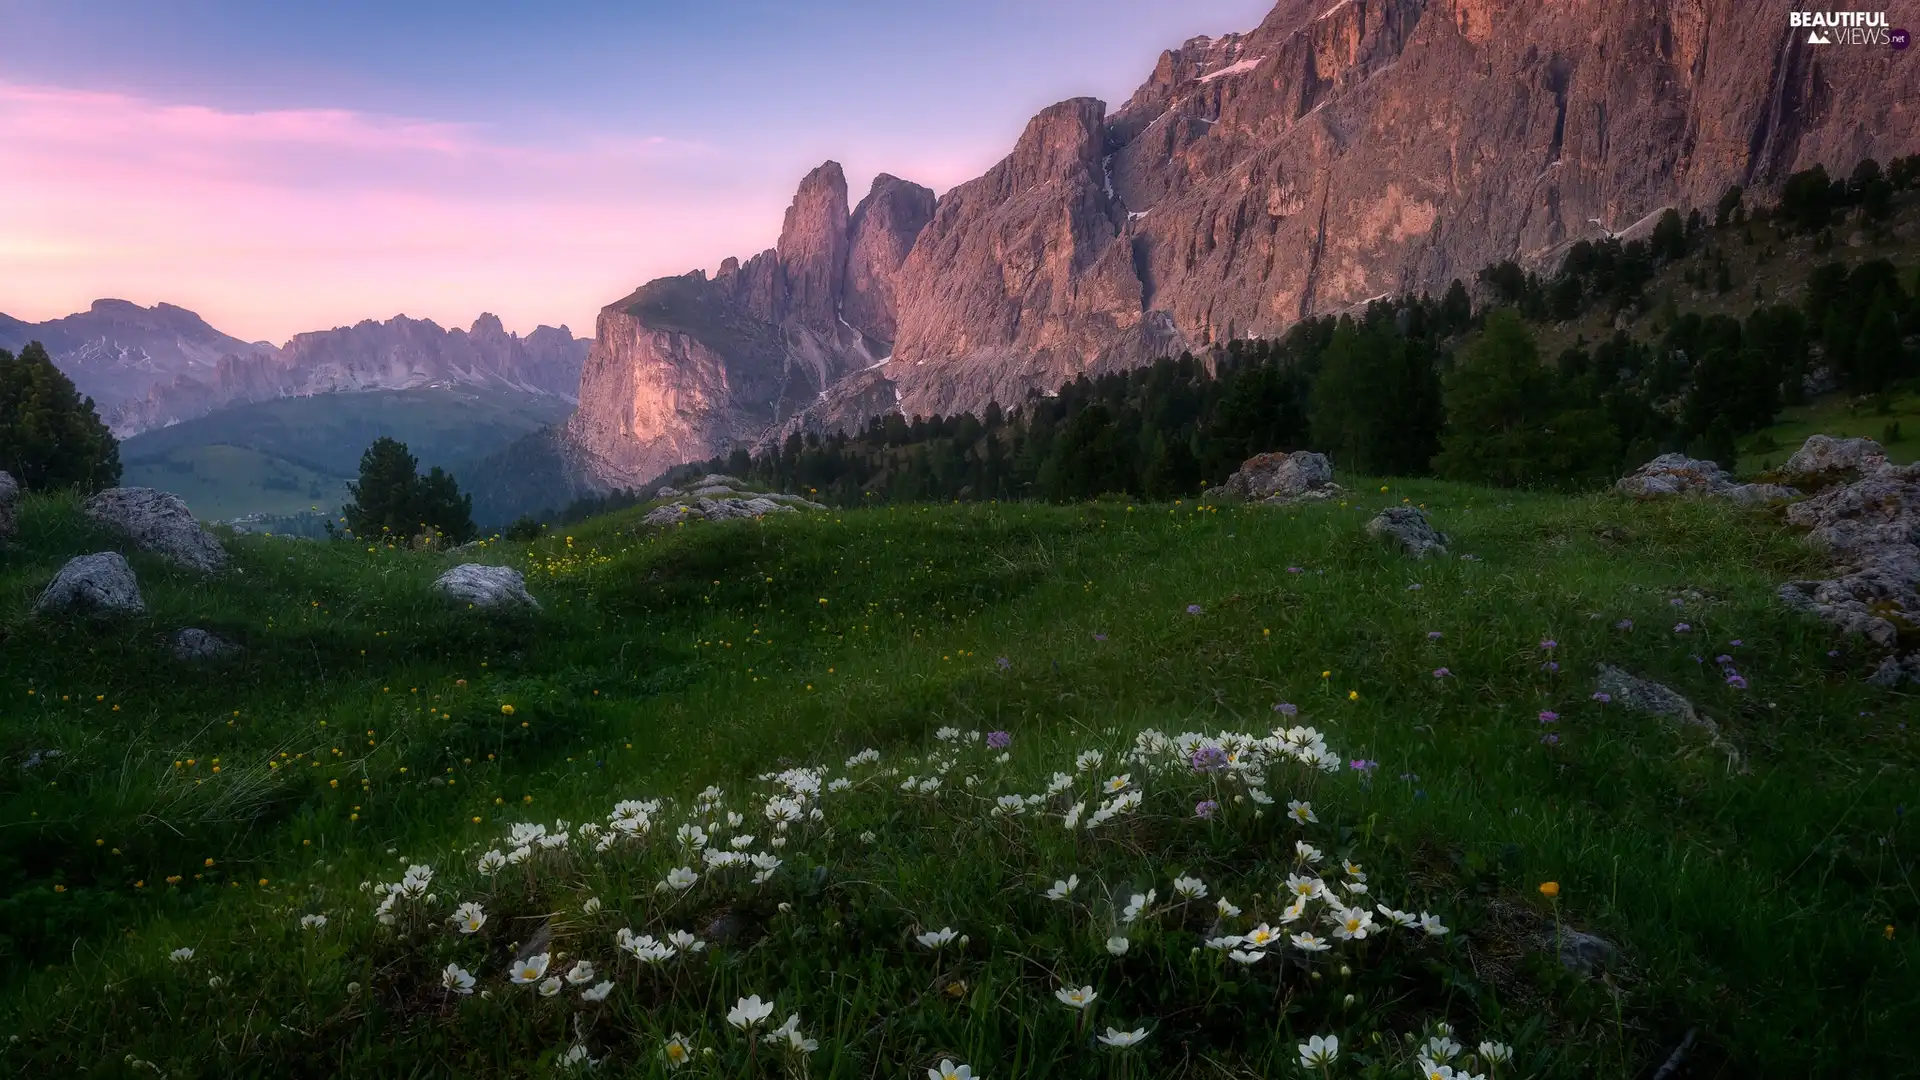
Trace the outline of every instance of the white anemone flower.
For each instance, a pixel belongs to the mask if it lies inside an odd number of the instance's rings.
[[[480,873],[490,876],[495,874],[507,865],[507,858],[499,849],[491,849],[478,860],[477,867]]]
[[[577,987],[593,981],[595,974],[595,967],[590,961],[582,960],[576,962],[566,973],[567,982]]]
[[[799,1028],[800,1019],[796,1013],[790,1015],[782,1025],[769,1033],[769,1037],[774,1043],[784,1044],[785,1048],[796,1053],[811,1053],[817,1050],[819,1045],[817,1040],[807,1037]]]
[[[1295,854],[1301,861],[1311,865],[1319,863],[1323,857],[1323,851],[1304,841],[1295,841]]]
[[[515,962],[511,968],[511,981],[516,984],[533,984],[544,978],[550,961],[550,954],[542,952]]]
[[[975,1075],[968,1064],[957,1064],[950,1060],[944,1059],[936,1066],[927,1070],[928,1080],[983,1080]]]
[[[1359,908],[1352,908],[1341,911],[1338,915],[1334,932],[1335,936],[1343,940],[1364,940],[1373,928],[1373,920],[1372,913]]]
[[[1325,885],[1321,878],[1304,875],[1288,874],[1286,881],[1287,890],[1296,897],[1308,900],[1322,898],[1325,894]]]
[[[1304,932],[1290,936],[1290,941],[1297,947],[1308,952],[1326,952],[1332,947],[1326,940],[1318,937],[1310,932]]]
[[[916,939],[922,946],[932,950],[938,950],[953,941],[959,936],[957,931],[948,926],[939,930],[925,932],[918,935]]]
[[[1104,760],[1104,754],[1097,750],[1081,751],[1076,757],[1076,772],[1087,772],[1096,769]]]
[[[460,904],[452,915],[450,921],[454,922],[462,934],[470,935],[479,931],[487,921],[487,917],[480,904],[471,901]]]
[[[699,875],[689,867],[678,867],[668,872],[664,880],[659,884],[661,889],[668,889],[678,892],[684,892],[691,888],[699,879]]]
[[[666,935],[666,940],[682,953],[696,953],[702,951],[706,948],[706,943],[687,930],[675,930]]]
[[[600,912],[603,906],[602,901],[597,897],[590,897],[582,904],[582,915],[591,916]]]
[[[670,1069],[677,1069],[690,1063],[693,1056],[693,1049],[690,1039],[676,1031],[664,1042],[661,1052],[662,1057]]]
[[[1130,940],[1124,936],[1114,936],[1108,938],[1105,943],[1105,947],[1110,954],[1116,957],[1124,956],[1130,948]]]
[[[320,929],[326,927],[329,918],[324,914],[309,914],[302,917],[301,922],[302,929]]]
[[[169,953],[169,960],[174,963],[185,963],[192,960],[195,955],[195,950],[191,947],[181,947],[173,950]]]
[[[1315,1035],[1306,1042],[1297,1045],[1301,1067],[1309,1070],[1324,1069],[1335,1061],[1339,1054],[1339,1041],[1337,1036],[1331,1035],[1325,1036]]]
[[[1224,919],[1237,917],[1242,913],[1241,909],[1224,896],[1217,899],[1215,906],[1220,917]]]
[[[1288,815],[1301,824],[1312,823],[1317,823],[1319,818],[1314,814],[1311,802],[1298,800],[1290,800],[1288,804]]]
[[[1462,1052],[1463,1046],[1445,1035],[1436,1035],[1429,1039],[1423,1047],[1423,1056],[1442,1064],[1449,1063]]]
[[[1251,948],[1264,949],[1274,944],[1279,940],[1280,934],[1268,925],[1263,923],[1249,931],[1241,937],[1241,942]]]
[[[560,1064],[565,1067],[591,1068],[599,1063],[598,1059],[591,1058],[586,1047],[580,1044],[575,1044],[560,1058]]]
[[[1451,1066],[1435,1062],[1424,1056],[1419,1056],[1417,1062],[1423,1080],[1462,1080]]]
[[[540,982],[537,988],[539,994],[544,997],[552,997],[558,995],[563,988],[562,979],[556,976],[550,976]]]
[[[1179,877],[1173,880],[1173,888],[1175,893],[1184,899],[1202,899],[1207,895],[1208,889],[1203,880],[1193,877]]]
[[[1446,935],[1449,930],[1438,917],[1422,911],[1420,918],[1420,926],[1428,935],[1437,937]]]
[[[765,1022],[774,1009],[773,1003],[764,1001],[757,995],[752,996],[740,998],[727,1014],[726,1019],[731,1026],[744,1031],[750,1031]]]
[[[1264,959],[1268,954],[1263,951],[1255,951],[1251,952],[1238,949],[1228,952],[1229,958],[1243,965],[1251,965]]]
[[[1064,827],[1069,830],[1077,828],[1086,809],[1086,804],[1083,800],[1075,803],[1063,816]]]
[[[609,996],[614,984],[610,981],[603,981],[590,988],[581,992],[580,996],[582,1000],[590,1002],[602,1002]]]
[[[1512,1049],[1508,1044],[1492,1041],[1482,1041],[1477,1048],[1481,1058],[1491,1064],[1504,1064],[1512,1059]]]
[[[1383,903],[1376,905],[1377,910],[1394,926],[1405,928],[1410,928],[1418,925],[1419,921],[1417,917],[1411,913],[1392,908]]]
[[[1070,897],[1079,884],[1078,875],[1071,875],[1065,880],[1056,880],[1046,894],[1048,899],[1058,901],[1064,900]]]
[[[1131,774],[1119,774],[1108,779],[1103,785],[1103,790],[1110,795],[1121,793],[1131,786]]]
[[[1138,920],[1143,913],[1147,911],[1155,901],[1157,894],[1157,890],[1150,890],[1144,894],[1133,894],[1124,909],[1121,918],[1122,922],[1129,925]]]
[[[472,995],[475,983],[475,977],[456,963],[449,963],[442,972],[442,984],[445,989],[461,995]]]
[[[1109,1026],[1105,1032],[1098,1037],[1098,1041],[1105,1045],[1118,1048],[1124,1048],[1132,1046],[1144,1040],[1148,1036],[1148,1031],[1144,1027],[1124,1032]]]
[[[1083,1010],[1090,1006],[1099,994],[1089,985],[1077,988],[1064,987],[1055,990],[1055,996],[1061,1003],[1072,1009]]]

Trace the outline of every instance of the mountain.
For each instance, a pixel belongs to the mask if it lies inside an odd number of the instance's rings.
[[[601,311],[581,383],[580,407],[562,434],[570,455],[602,485],[640,486],[670,466],[804,429],[844,429],[882,411],[932,415],[1013,403],[1072,379],[1239,337],[1275,336],[1303,316],[1348,308],[1384,294],[1440,290],[1503,258],[1547,268],[1576,240],[1626,231],[1667,207],[1710,207],[1731,183],[1773,190],[1790,174],[1819,163],[1844,174],[1860,159],[1915,151],[1920,68],[1886,46],[1813,45],[1790,31],[1787,0],[1378,0],[1282,0],[1254,31],[1191,40],[1161,56],[1151,75],[1117,111],[1090,97],[1058,103],[1033,117],[1005,160],[931,201],[926,189],[884,175],[850,213],[842,170],[830,161],[802,181],[775,249],[704,272],[654,281]]]
[[[524,338],[507,332],[497,317],[483,312],[467,330],[442,328],[432,321],[399,317],[297,335],[282,346],[243,342],[217,331],[191,311],[164,303],[148,309],[122,300],[99,300],[86,312],[34,325],[0,316],[0,347],[16,350],[30,340],[39,340],[82,392],[94,398],[104,418],[121,438],[206,415],[225,406],[344,391],[397,390],[442,386],[483,387],[574,401],[587,344],[565,327],[539,327]]]

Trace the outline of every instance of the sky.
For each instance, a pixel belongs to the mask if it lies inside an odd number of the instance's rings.
[[[0,312],[34,322],[85,309],[97,297],[187,306],[230,335],[278,343],[298,332],[405,314],[463,327],[485,309],[522,334],[545,322],[591,337],[595,312],[647,280],[771,248],[799,178],[829,157],[845,166],[854,201],[882,170],[944,192],[1004,157],[1031,115],[1058,99],[1091,94],[1116,107],[1149,75],[1160,51],[1193,36],[1254,28],[1273,0],[789,0],[628,0],[624,3],[220,2],[213,0],[0,0]]]

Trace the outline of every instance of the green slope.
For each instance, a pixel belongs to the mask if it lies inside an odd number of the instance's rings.
[[[678,1076],[775,1076],[780,1052],[727,1026],[734,1000],[758,993],[817,1041],[808,1076],[920,1076],[947,1057],[987,1077],[1299,1077],[1297,1042],[1336,1033],[1344,1050],[1328,1076],[1414,1076],[1412,1046],[1444,1018],[1470,1053],[1485,1038],[1517,1046],[1503,1078],[1646,1077],[1691,1030],[1687,1076],[1863,1077],[1910,1072],[1920,991],[1913,808],[1920,752],[1911,697],[1862,684],[1876,657],[1777,601],[1778,581],[1818,573],[1820,557],[1763,511],[1342,477],[1351,500],[1292,509],[1105,504],[908,506],[646,531],[637,508],[485,556],[526,571],[539,612],[484,617],[427,590],[450,560],[428,553],[238,537],[234,572],[206,582],[135,554],[149,612],[109,625],[31,617],[31,599],[66,558],[116,543],[87,525],[73,500],[30,498],[0,581],[0,963],[12,977],[0,1005],[0,1070],[10,1075],[541,1076],[578,1040],[607,1076],[664,1076],[662,1040],[681,1031],[715,1054]],[[1308,868],[1294,842],[1316,845],[1330,885],[1343,857],[1366,865],[1366,899],[1441,915],[1449,937],[1385,930],[1314,955],[1289,944],[1246,966],[1203,943],[1282,921],[1286,875]],[[1227,777],[1125,758],[1140,730],[1267,733],[1275,723],[1315,725],[1340,758],[1336,772],[1265,766],[1267,811]],[[1705,735],[1591,699],[1595,664],[1617,664],[1686,693],[1741,753],[1738,766]],[[767,882],[710,870],[683,893],[661,882],[702,857],[673,835],[691,817],[782,861]],[[1364,536],[1369,516],[1404,499],[1429,507],[1465,558],[1411,563]],[[819,796],[824,819],[778,830],[759,775],[799,764],[854,783]],[[538,936],[562,973],[584,958],[610,986],[603,1003],[507,982],[508,963]],[[574,822],[572,839],[492,876],[476,866],[516,822]],[[1624,951],[1605,981],[1567,973],[1536,949],[1576,930],[1604,935]],[[709,949],[653,968],[615,949],[618,929],[696,932]],[[181,625],[209,626],[246,646],[235,661],[195,668],[168,656],[165,636]],[[662,798],[647,837],[598,853],[582,822],[604,829],[616,800]],[[435,867],[433,886],[382,927],[365,882],[393,882],[412,864]],[[1097,808],[1118,774],[1146,801],[1108,826],[1062,828],[1069,798]],[[945,727],[1012,733],[1007,757],[935,736]],[[1048,792],[1060,772],[1070,792],[997,815],[995,796]],[[1064,983],[1099,991],[1086,1021],[1054,997]],[[1092,1042],[1108,1026],[1149,1033],[1125,1055]],[[483,996],[441,989],[446,964],[472,971]],[[447,919],[462,900],[489,913],[472,936]],[[694,809],[706,784],[726,789],[721,813]],[[905,779],[945,774],[938,792],[902,793]],[[1207,897],[1181,902],[1175,877],[1206,881]],[[1128,896],[1157,894],[1143,918],[1121,917]],[[1043,896],[1071,873],[1080,883],[1071,903]],[[936,951],[918,937],[946,926],[963,935]],[[1310,800],[1316,821],[1288,821],[1287,800]],[[1747,682],[1732,686],[1713,658],[1725,653]]]
[[[406,443],[423,467],[450,467],[481,458],[542,427],[563,420],[572,406],[561,399],[502,390],[461,387],[325,394],[237,406],[170,427],[137,435],[120,443],[126,482],[180,493],[202,518],[225,520],[251,514],[278,515],[337,509],[345,496],[345,483],[357,475],[360,453],[377,438],[387,435]]]

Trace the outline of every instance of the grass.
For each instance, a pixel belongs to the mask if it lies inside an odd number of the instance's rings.
[[[236,570],[205,583],[135,553],[149,614],[106,626],[30,617],[31,599],[66,557],[112,546],[63,498],[31,498],[0,574],[0,946],[10,970],[4,1069],[182,1075],[543,1075],[577,1043],[611,1076],[665,1072],[662,1039],[692,1035],[704,1075],[772,1072],[780,1055],[721,1019],[738,996],[761,994],[821,1045],[805,1060],[813,1075],[917,1075],[946,1056],[988,1076],[1291,1076],[1308,1034],[1339,1034],[1344,1048],[1330,1075],[1409,1075],[1413,1044],[1444,1020],[1470,1053],[1481,1038],[1515,1046],[1509,1076],[1644,1075],[1693,1029],[1692,1076],[1894,1076],[1916,1050],[1914,842],[1903,826],[1917,758],[1911,698],[1862,685],[1876,658],[1776,602],[1777,582],[1818,571],[1819,558],[1766,514],[1710,504],[1535,496],[1416,481],[1338,505],[1292,509],[1097,505],[902,507],[640,532],[637,509],[485,556],[526,569],[540,612],[499,619],[436,602],[427,585],[449,560],[436,554],[243,536],[230,541]],[[1244,969],[1201,941],[1277,918],[1297,839],[1366,865],[1373,897],[1443,918],[1446,938],[1395,931],[1315,957],[1288,948]],[[1263,817],[1230,783],[1158,761],[1119,765],[1140,731],[1267,734],[1277,722],[1314,725],[1339,757],[1378,765],[1326,774],[1277,759]],[[770,855],[764,773],[808,764],[854,786],[817,797],[825,819],[795,825],[767,884],[715,871],[682,896],[654,887],[689,858],[672,833],[693,817]],[[620,799],[662,799],[650,840],[596,855],[583,835],[490,878],[474,866],[519,821],[601,823]],[[1700,735],[1590,699],[1600,661],[1673,685],[1717,721],[1742,765]],[[1367,516],[1404,498],[1428,506],[1470,559],[1410,563],[1363,537]],[[556,971],[587,957],[614,986],[600,1006],[506,984],[507,963],[545,928]],[[1060,828],[1064,802],[1127,770],[1144,803],[1098,831]],[[655,971],[617,953],[612,931],[686,930],[712,942],[698,959]],[[1616,942],[1621,961],[1589,978],[1552,963],[1540,945],[1576,929]],[[384,928],[360,882],[394,882],[413,863],[435,867],[433,909],[405,900]],[[166,654],[168,633],[202,625],[246,646],[236,661],[188,667]],[[1172,905],[1174,876],[1194,875],[1244,909],[1218,926],[1204,904]],[[1010,819],[991,813],[998,794],[1042,795],[1057,770],[1077,785]],[[1106,951],[1126,897],[1157,891],[1119,958]],[[1097,986],[1101,1004],[1085,1026],[1052,996],[1064,984]],[[438,983],[445,963],[463,965],[492,997],[455,998]],[[1147,1040],[1124,1053],[1089,1043],[1108,1024],[1146,1027]],[[457,900],[481,901],[490,922],[467,938],[444,918]],[[1012,735],[1005,764],[974,738],[936,739],[944,727]],[[1069,873],[1082,878],[1081,901],[1052,904],[1041,893]],[[970,937],[931,953],[915,936],[944,926]],[[1287,821],[1288,799],[1311,799],[1318,823]],[[938,774],[941,792],[908,795],[899,781]],[[1113,763],[1081,776],[1074,755],[1091,748]],[[1714,658],[1724,653],[1750,684],[1730,687]],[[711,783],[727,791],[717,810],[695,796]],[[877,765],[842,764],[872,746]]]
[[[1810,435],[1821,433],[1842,437],[1866,437],[1882,443],[1889,459],[1898,465],[1920,460],[1920,393],[1904,392],[1889,395],[1884,412],[1870,403],[1860,404],[1839,396],[1784,410],[1779,422],[1748,438],[1738,463],[1740,473],[1753,474],[1779,467]],[[1900,424],[1901,440],[1886,442],[1887,428],[1894,423]]]

